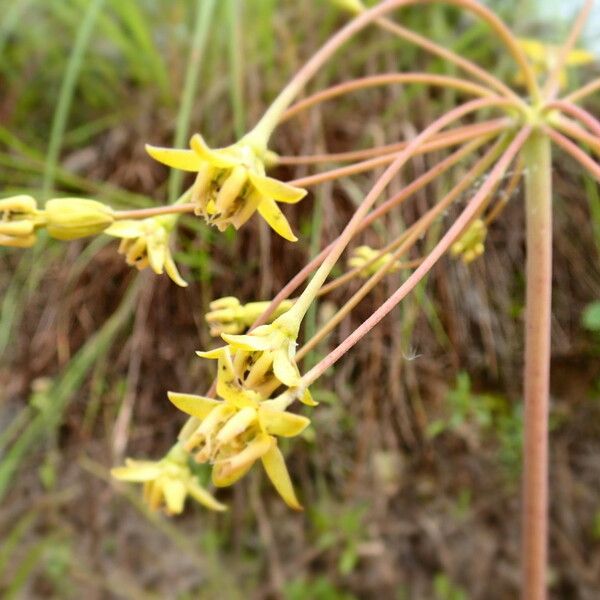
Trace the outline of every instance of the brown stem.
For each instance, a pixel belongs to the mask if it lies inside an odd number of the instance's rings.
[[[585,125],[595,134],[600,136],[600,122],[590,113],[584,109],[569,102],[560,100],[551,102],[546,105],[545,110],[557,109],[571,116],[580,121]]]
[[[553,141],[574,158],[596,179],[600,182],[600,166],[591,157],[568,138],[549,127],[544,127],[543,129],[545,134]]]
[[[449,76],[424,73],[414,73],[385,73],[358,78],[335,85],[320,91],[299,101],[288,109],[283,115],[279,123],[281,123],[293,117],[302,111],[321,103],[351,92],[372,87],[394,84],[421,84],[452,88],[482,97],[495,95],[495,93],[484,87],[469,81]]]
[[[561,71],[563,70],[569,54],[574,46],[588,18],[593,4],[593,0],[586,0],[572,27],[568,36],[560,50],[559,55],[547,80],[544,85],[542,92],[542,96],[547,99],[551,99],[555,98],[559,88],[560,76]]]
[[[551,150],[550,141],[546,135],[536,131],[525,145],[527,238],[525,347],[524,394],[525,409],[524,416],[524,450],[522,532],[522,567],[523,571],[522,600],[542,600],[546,599],[547,571],[548,506],[548,430],[552,267],[552,219]]]
[[[313,382],[338,360],[376,325],[415,287],[451,246],[474,216],[508,166],[530,135],[531,127],[526,126],[518,134],[494,167],[489,176],[480,189],[473,197],[463,212],[421,264],[392,296],[349,336],[322,360],[303,376],[302,381],[303,385],[308,386]]]
[[[390,244],[380,252],[378,256],[364,266],[358,268],[359,271],[378,259],[381,255],[392,252],[389,262],[382,266],[346,303],[338,312],[302,349],[297,356],[298,360],[312,349],[342,321],[350,312],[383,278],[392,267],[396,260],[410,250],[436,218],[446,210],[471,186],[473,182],[485,172],[502,151],[503,141],[499,140],[469,171],[449,193],[410,227],[406,234]],[[425,259],[420,259],[418,267]],[[465,227],[469,227],[467,222]]]
[[[598,79],[593,80],[587,84],[564,97],[560,100],[571,103],[577,102],[592,94],[600,89],[600,78],[596,78]]]
[[[562,116],[554,122],[555,128],[583,143],[589,146],[594,153],[600,154],[600,136],[593,135],[576,123]]]
[[[187,204],[173,205],[167,205],[149,208],[117,211],[115,211],[115,218],[118,220],[133,219],[141,219],[172,214],[182,214],[194,212],[195,205],[191,203],[185,203]]]
[[[363,161],[355,164],[292,180],[286,183],[299,187],[307,187],[327,181],[361,173],[393,162],[398,155],[398,151]],[[495,134],[506,128],[506,122],[490,124],[486,127],[475,128],[467,132],[462,131],[454,135],[448,135],[433,142],[423,144],[415,151],[414,155],[420,155],[446,148],[466,141],[470,141],[487,134]],[[410,142],[402,142],[400,151],[404,150]]]
[[[313,164],[327,162],[338,162],[355,161],[397,152],[405,148],[408,142],[404,141],[370,148],[337,153],[330,153],[311,155],[279,156],[276,164],[291,165]],[[429,143],[423,145],[423,153],[432,152],[450,146],[456,145],[485,133],[496,133],[506,128],[511,122],[511,118],[503,117],[483,122],[459,127],[441,133],[433,137]]]

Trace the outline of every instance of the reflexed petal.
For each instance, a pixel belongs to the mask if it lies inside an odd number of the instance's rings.
[[[111,475],[118,480],[132,482],[143,482],[155,480],[159,476],[162,471],[162,469],[157,462],[147,461],[136,461],[128,459],[126,462],[125,466],[117,467],[111,469]]]
[[[187,493],[186,486],[181,480],[168,477],[163,481],[163,492],[167,509],[170,514],[180,514],[183,510],[186,494]]]
[[[231,168],[239,164],[236,160],[228,156],[222,151],[211,149],[206,143],[200,134],[194,134],[190,142],[193,151],[202,159],[212,164],[213,166],[226,169]]]
[[[220,401],[210,398],[198,395],[180,393],[168,391],[167,395],[170,401],[180,410],[201,420],[205,419],[212,410],[221,403]]]
[[[280,181],[276,179],[267,176],[249,172],[249,179],[254,186],[264,197],[286,203],[296,203],[307,195],[307,190],[302,189]]]
[[[291,361],[286,350],[281,348],[274,352],[273,369],[275,375],[279,381],[290,387],[297,386],[300,380],[300,377],[297,366]]]
[[[226,476],[223,475],[224,470],[222,465],[214,465],[212,472],[212,482],[217,487],[227,487],[232,485],[242,478],[251,468],[253,466],[253,462],[243,466],[232,472],[227,472]]]
[[[140,221],[132,220],[121,220],[115,222],[106,229],[105,229],[103,233],[115,237],[128,239],[135,238],[145,235],[145,230]]]
[[[182,278],[172,257],[169,251],[167,253],[164,266],[167,274],[171,280],[181,287],[187,287],[188,283]]]
[[[293,437],[299,435],[310,424],[310,420],[306,417],[288,412],[284,411],[279,411],[263,407],[259,407],[259,416],[261,423],[265,428],[267,433],[277,436],[286,437]]]
[[[275,201],[264,196],[258,207],[258,211],[272,229],[286,240],[294,242],[298,239],[294,234],[286,218],[277,205]]]
[[[206,351],[196,351],[196,355],[202,358],[211,359],[219,359],[228,348],[224,346],[218,348]]]
[[[187,490],[190,496],[191,496],[198,502],[210,510],[221,511],[227,510],[227,506],[217,501],[213,496],[194,481],[190,481],[187,485]]]
[[[262,457],[262,463],[269,478],[278,492],[289,507],[295,510],[303,510],[297,498],[282,454],[276,444]]]
[[[164,237],[160,235],[153,234],[147,237],[147,253],[149,262],[152,269],[156,274],[161,275],[164,270],[164,265],[167,253],[166,240],[166,236]]]
[[[268,336],[264,336],[253,334],[240,335],[222,334],[221,338],[234,348],[249,351],[263,351],[272,349],[273,345],[272,339]]]
[[[239,453],[229,458],[217,461],[215,464],[220,466],[220,472],[223,477],[228,477],[241,469],[247,468],[253,464],[257,459],[262,457],[266,453],[276,444],[276,440],[272,437],[267,435],[261,435],[253,440]]]
[[[318,405],[319,403],[315,401],[309,389],[305,389],[303,396],[299,400],[305,405],[313,407]]]
[[[202,164],[202,159],[197,153],[192,150],[166,148],[158,147],[146,144],[145,149],[152,158],[161,163],[173,168],[191,172],[195,172],[199,170]]]

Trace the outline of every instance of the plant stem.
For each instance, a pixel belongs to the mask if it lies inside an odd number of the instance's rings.
[[[373,87],[395,84],[419,84],[457,89],[469,94],[483,97],[497,95],[496,93],[482,86],[472,82],[454,77],[418,72],[409,73],[383,73],[349,80],[322,90],[297,102],[284,112],[279,123],[284,122],[301,112],[318,104],[352,92]]]
[[[463,232],[465,228],[486,201],[491,190],[495,187],[510,163],[521,149],[531,132],[531,126],[525,126],[516,136],[490,173],[489,176],[461,214],[438,243],[409,278],[364,322],[329,354],[302,377],[302,388],[310,385],[359,341],[375,326],[416,286]]]
[[[527,243],[524,395],[525,410],[524,417],[524,453],[522,531],[522,565],[523,571],[522,600],[544,600],[546,596],[547,540],[548,532],[548,429],[551,305],[552,263],[552,227],[551,142],[547,135],[535,131],[527,142],[524,151],[526,178],[526,215]]]

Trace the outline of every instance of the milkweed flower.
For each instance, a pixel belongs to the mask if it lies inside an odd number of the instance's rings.
[[[545,75],[552,72],[560,56],[561,50],[561,46],[544,43],[538,40],[530,38],[521,38],[517,41],[525,53],[531,60],[534,71],[537,75]],[[560,90],[566,88],[568,82],[567,67],[572,66],[578,66],[594,62],[596,59],[595,55],[585,50],[579,49],[573,49],[568,54],[565,61],[564,66],[560,71],[558,81]],[[523,77],[520,71],[516,78],[516,83],[520,84],[524,82]]]
[[[248,334],[234,335],[225,333],[220,336],[227,342],[229,349],[235,356],[235,367],[236,375],[243,381],[245,386],[267,396],[281,385],[288,387],[295,387],[299,385],[301,377],[295,359],[298,331],[298,326],[295,320],[289,318],[289,312],[282,315],[270,324],[257,327]],[[308,393],[301,400],[311,406],[316,404]]]
[[[199,484],[188,463],[189,454],[177,444],[164,458],[158,461],[145,461],[126,459],[125,466],[118,467],[111,469],[111,475],[118,480],[144,484],[144,500],[151,510],[156,510],[164,506],[168,514],[180,514],[183,510],[186,498],[190,496],[202,505],[212,510],[219,511],[226,510],[226,506],[219,502]]]
[[[211,310],[205,316],[206,321],[210,327],[210,335],[214,337],[220,336],[222,333],[233,334],[240,334],[247,330],[253,323],[264,311],[271,302],[266,301],[241,304],[237,297],[229,296],[212,301],[209,305]],[[270,321],[276,318],[292,307],[293,302],[289,300],[283,300],[270,317]]]
[[[300,511],[301,506],[297,498],[282,454],[278,447],[277,437],[296,437],[311,423],[308,418],[288,412],[277,399],[265,400],[257,392],[245,388],[235,375],[229,349],[225,347],[204,355],[218,359],[218,373],[217,392],[222,400],[189,394],[169,392],[168,397],[177,408],[197,419],[199,423],[184,443],[187,450],[194,451],[196,460],[201,463],[213,464],[212,478],[214,485],[221,487],[230,486],[244,476],[259,458],[270,480],[288,506]]]
[[[45,220],[43,216],[43,211],[38,210],[36,201],[33,197],[25,195],[20,195],[0,200],[0,246],[29,247],[35,244],[36,239],[35,232],[36,228],[44,224]]]
[[[45,222],[46,228],[50,236],[59,240],[68,241],[101,233],[114,223],[115,219],[114,212],[111,207],[94,200],[78,198],[59,198],[48,200],[44,208]]]
[[[173,259],[169,246],[169,237],[176,221],[175,217],[170,216],[154,217],[138,220],[123,220],[117,221],[103,232],[121,240],[118,252],[124,256],[127,264],[135,267],[139,270],[149,267],[160,276],[164,271],[178,286],[187,287],[187,283],[181,276]]]
[[[359,247],[355,248],[348,262],[348,266],[354,268],[359,268],[373,260],[375,261],[360,270],[360,276],[364,278],[370,277],[391,261],[393,261],[393,257],[391,253],[385,253],[376,260],[374,260],[380,252],[368,246],[364,245]],[[389,272],[394,272],[399,270],[400,266],[399,262],[395,261],[393,265],[390,267]]]
[[[306,190],[284,183],[265,175],[265,163],[270,160],[270,152],[263,151],[244,139],[228,147],[217,149],[210,149],[200,134],[195,134],[190,141],[190,150],[163,148],[146,145],[146,150],[155,160],[173,168],[198,173],[192,189],[192,201],[196,207],[195,213],[204,217],[207,222],[222,231],[232,224],[237,230],[257,211],[278,234],[290,241],[297,240],[286,218],[276,203],[296,203],[306,195]]]
[[[464,263],[467,264],[473,261],[483,254],[485,249],[484,245],[487,234],[487,227],[481,219],[475,219],[461,236],[451,247],[450,251],[452,256],[461,258]]]

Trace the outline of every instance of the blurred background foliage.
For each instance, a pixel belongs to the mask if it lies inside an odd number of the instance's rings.
[[[137,489],[114,484],[107,470],[127,455],[156,458],[168,449],[184,419],[166,400],[167,389],[202,393],[211,381],[211,365],[194,357],[194,350],[213,346],[202,317],[211,299],[234,293],[245,301],[270,298],[315,252],[337,234],[377,172],[319,188],[287,214],[302,238],[293,247],[275,237],[255,218],[241,232],[219,235],[191,217],[182,222],[176,256],[191,287],[181,291],[167,279],[128,270],[108,238],[64,244],[43,239],[31,251],[0,249],[0,592],[3,598],[270,598],[332,600],[366,598],[463,600],[515,598],[518,581],[518,485],[520,473],[520,376],[524,254],[520,189],[490,236],[485,257],[468,267],[446,259],[417,291],[315,387],[321,406],[312,414],[314,426],[286,452],[307,511],[292,515],[257,472],[220,496],[232,509],[217,517],[191,505],[184,516],[171,520],[146,512]],[[143,143],[185,146],[191,131],[201,131],[212,145],[227,144],[254,122],[292,73],[347,17],[324,0],[0,0],[0,195],[88,195],[120,207],[146,206],[175,197],[185,182],[145,156]],[[555,171],[556,257],[553,334],[551,583],[553,598],[596,599],[600,591],[600,201],[598,186],[561,158]],[[366,91],[308,112],[276,132],[273,148],[283,154],[342,150],[410,137],[456,101],[455,93],[396,87]],[[345,48],[313,82],[312,90],[355,76],[393,70],[453,71],[451,67],[373,29]],[[514,70],[484,26],[448,7],[437,5],[404,10],[402,22],[510,80]],[[496,0],[490,4],[521,34],[559,42],[569,22],[546,1]],[[355,242],[380,246],[441,194],[449,183],[441,180]],[[395,273],[343,323],[338,336],[346,336],[402,279]],[[349,294],[351,288],[333,294],[308,315],[306,337]],[[443,155],[416,158],[391,189],[420,174]],[[585,38],[593,49],[600,24],[598,5]],[[336,335],[305,359],[311,363],[335,342]],[[423,249],[435,242],[441,223],[422,242]],[[600,97],[589,99],[589,110],[600,113]],[[284,178],[306,173],[300,168],[277,173]],[[586,75],[599,76],[597,64]]]

